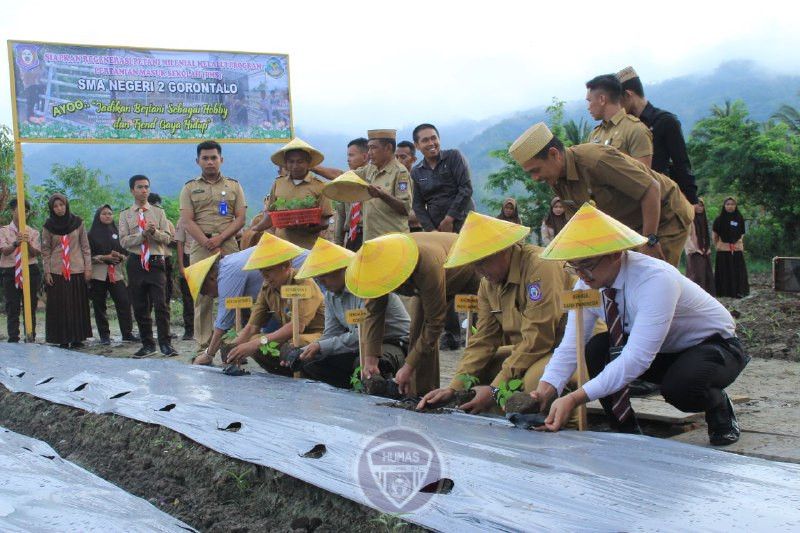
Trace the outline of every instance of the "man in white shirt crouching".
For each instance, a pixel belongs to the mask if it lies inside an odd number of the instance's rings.
[[[640,432],[626,387],[637,378],[661,384],[661,392],[667,402],[683,412],[705,412],[711,445],[727,445],[736,442],[740,433],[731,402],[724,389],[732,384],[750,360],[735,334],[735,322],[724,306],[667,263],[630,250],[641,245],[646,238],[585,203],[541,256],[542,259],[566,260],[565,268],[579,276],[574,290],[600,289],[604,306],[570,312],[565,335],[545,370],[538,387],[531,395],[544,409],[554,399],[545,423],[547,430],[558,431],[575,407],[599,398],[613,428],[626,432]],[[583,341],[590,380],[576,391],[562,397],[557,397],[577,366],[575,312],[583,312]],[[591,337],[596,319],[606,320],[608,332]]]

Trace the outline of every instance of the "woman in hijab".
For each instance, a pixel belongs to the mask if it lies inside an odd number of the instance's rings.
[[[132,312],[127,289],[123,276],[122,261],[128,253],[119,243],[118,230],[113,218],[113,211],[109,205],[104,205],[96,211],[88,236],[91,253],[92,269],[91,285],[89,295],[94,309],[96,322],[101,344],[109,345],[111,341],[109,323],[107,317],[107,298],[109,293],[115,306],[123,341],[133,342],[140,340],[132,334]]]
[[[745,221],[738,209],[736,201],[732,196],[725,199],[721,213],[715,220],[712,227],[712,234],[716,249],[715,282],[716,293],[717,297],[727,297],[740,298],[749,295],[749,286],[743,252],[743,236],[745,232]]]
[[[710,261],[711,249],[711,241],[708,222],[706,214],[704,201],[701,198],[695,208],[695,216],[685,248],[687,258],[686,269],[686,276],[714,297],[715,294],[714,278]]]
[[[49,217],[44,224],[42,232],[42,256],[47,297],[46,308],[46,342],[56,344],[63,348],[83,348],[83,340],[92,336],[87,289],[87,284],[91,279],[91,254],[86,231],[82,219],[70,213],[68,199],[63,194],[52,194],[48,201]]]
[[[566,216],[559,197],[555,197],[551,200],[550,211],[547,217],[543,220],[541,228],[542,245],[547,246],[563,228],[567,222]]]
[[[496,218],[502,220],[508,221],[517,224],[522,224],[521,219],[519,215],[517,207],[517,203],[515,199],[511,197],[505,199],[502,207],[500,212]]]

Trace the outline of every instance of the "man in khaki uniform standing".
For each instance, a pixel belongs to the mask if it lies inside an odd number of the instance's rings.
[[[591,143],[609,145],[615,147],[623,153],[641,162],[649,168],[652,164],[653,151],[652,132],[636,116],[627,114],[625,109],[622,105],[621,98],[623,93],[621,84],[615,75],[609,74],[596,77],[586,83],[588,109],[593,118],[602,122],[593,129],[589,138]]]
[[[456,239],[457,234],[440,232],[417,232],[409,235],[393,234],[366,241],[347,268],[345,276],[347,288],[354,295],[368,300],[365,306],[368,315],[363,325],[363,349],[365,357],[380,358],[389,292],[405,296],[419,296],[413,300],[412,319],[409,340],[410,345],[404,365],[394,376],[401,392],[407,395],[421,395],[439,387],[439,337],[443,331],[449,301],[457,294],[476,294],[481,279],[472,264],[445,270],[443,266],[447,255]],[[380,373],[376,366],[364,369],[364,378]]]
[[[215,141],[204,141],[197,146],[197,163],[201,170],[201,175],[185,183],[180,195],[181,219],[186,230],[195,241],[190,251],[190,262],[193,264],[218,252],[225,255],[238,251],[238,245],[234,237],[246,221],[246,201],[244,192],[238,181],[221,174],[220,169],[223,162],[221,146]],[[201,350],[208,346],[213,330],[213,298],[201,294],[195,304],[194,332]]]
[[[566,148],[560,140],[555,138],[544,123],[540,122],[528,129],[509,147],[509,153],[531,177],[535,181],[547,183],[561,199],[566,214],[570,219],[585,202],[593,201],[599,209],[646,237],[648,241],[637,250],[642,253],[665,260],[674,266],[678,265],[694,216],[694,210],[673,181],[610,146],[589,143]]]
[[[444,266],[447,270],[471,263],[482,277],[478,294],[479,304],[477,330],[465,349],[454,378],[448,386],[428,393],[419,404],[420,408],[428,404],[438,404],[450,400],[458,390],[463,390],[464,386],[458,376],[462,374],[478,377],[479,381],[474,399],[460,407],[468,412],[478,413],[489,410],[494,404],[492,391],[503,383],[508,384],[513,379],[523,379],[523,391],[534,391],[553,352],[562,338],[567,318],[560,308],[559,293],[571,289],[576,279],[564,271],[563,264],[538,259],[542,248],[521,242],[530,232],[529,228],[476,213],[470,212]]]
[[[311,174],[309,169],[318,165],[324,160],[323,154],[299,138],[295,138],[271,156],[272,163],[288,169],[287,176],[276,178],[269,195],[270,201],[267,211],[278,211],[273,205],[282,198],[286,200],[313,198],[316,204],[322,211],[320,223],[297,226],[275,228],[274,235],[309,250],[313,247],[319,234],[327,229],[329,219],[334,213],[330,199],[322,194],[323,182]],[[273,227],[271,217],[263,216],[260,222],[251,229],[254,231],[264,231]]]

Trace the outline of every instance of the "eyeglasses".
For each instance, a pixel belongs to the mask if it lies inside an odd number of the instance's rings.
[[[593,263],[593,264],[589,265],[585,263],[578,265],[569,262],[565,262],[563,267],[566,272],[573,275],[578,275],[581,273],[588,277],[592,277],[594,269],[603,261],[604,257],[602,257]]]

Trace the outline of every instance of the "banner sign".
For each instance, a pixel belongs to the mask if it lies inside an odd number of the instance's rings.
[[[23,142],[151,142],[182,141],[191,142],[208,139],[242,142],[285,142],[293,137],[289,84],[288,59],[286,55],[233,52],[191,51],[111,47],[8,41],[16,133]]]

